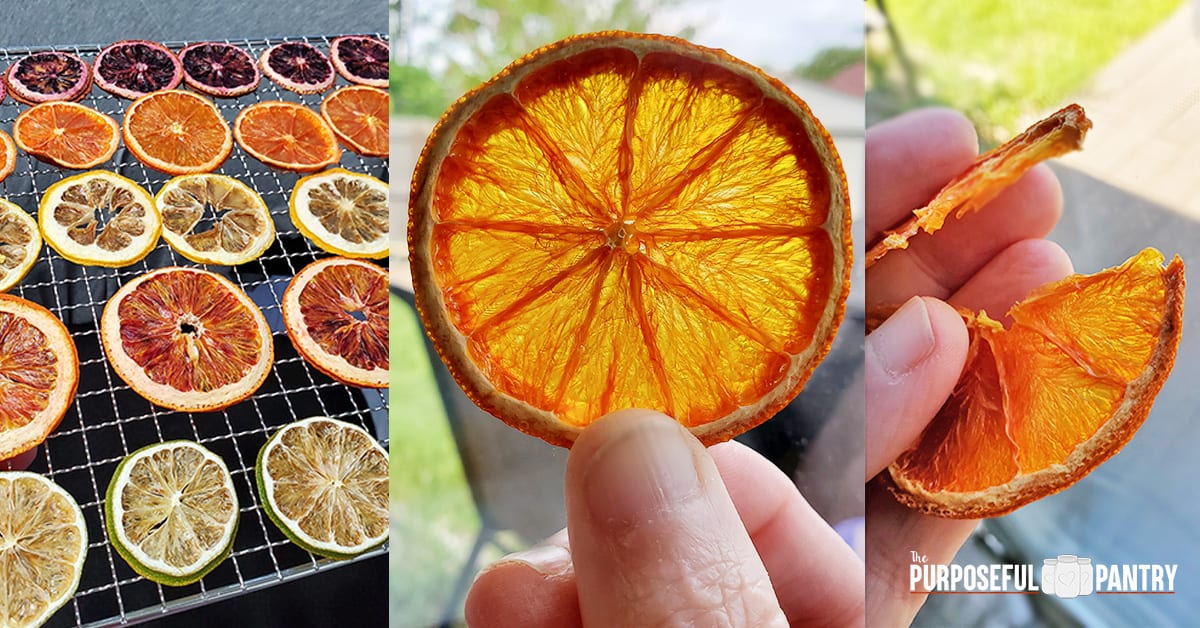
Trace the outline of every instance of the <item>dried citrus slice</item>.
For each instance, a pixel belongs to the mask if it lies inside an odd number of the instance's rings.
[[[104,90],[121,97],[135,99],[155,91],[175,89],[183,80],[182,65],[178,57],[167,48],[159,43],[142,40],[127,40],[114,43],[102,50],[96,57],[94,63],[94,81]]]
[[[225,277],[202,269],[173,267],[154,270],[125,283],[106,304],[101,319],[101,338],[108,358],[118,375],[144,398],[160,406],[190,412],[221,410],[250,396],[264,382],[274,357],[270,329],[261,311],[245,293]]]
[[[217,174],[193,174],[176,177],[165,183],[156,196],[155,202],[163,222],[163,238],[174,249],[189,260],[205,264],[234,265],[246,263],[259,257],[275,239],[274,222],[262,197],[247,185],[231,177]]]
[[[185,83],[194,89],[213,96],[229,98],[240,96],[255,91],[260,81],[260,73],[255,60],[248,52],[237,46],[222,42],[202,42],[187,46],[180,51],[179,56],[183,67]]]
[[[85,61],[76,54],[63,51],[43,51],[27,55],[11,65],[5,75],[5,81],[13,98],[22,103],[30,105],[49,101],[75,101],[80,99],[90,91],[92,76],[91,69]]]
[[[305,172],[320,170],[339,161],[341,157],[341,150],[332,131],[319,114],[301,104],[279,101],[268,101],[253,104],[243,109],[235,120],[234,133],[239,145],[250,154],[267,165],[286,170]]]
[[[5,595],[0,596],[0,614],[6,626],[41,626],[74,595],[79,584],[88,548],[87,531],[82,512],[74,498],[57,484],[38,474],[21,471],[0,473],[0,528],[4,541],[0,546],[0,577]]]
[[[359,386],[381,388],[389,385],[388,318],[389,314],[388,275],[384,269],[372,263],[344,258],[327,258],[309,264],[293,278],[283,296],[282,310],[285,326],[294,345],[304,358],[322,372],[343,383]]]
[[[161,229],[161,222],[152,197],[135,182],[109,171],[95,170],[67,178],[52,184],[44,194],[39,205],[38,220],[40,230],[47,243],[66,259],[79,264],[113,267],[125,266],[144,258],[157,243]]]
[[[429,333],[458,382],[476,403],[521,430],[560,445],[570,445],[582,428],[608,412],[631,407],[655,408],[673,416],[707,444],[727,439],[769,418],[795,396],[827,351],[844,312],[851,252],[845,178],[832,140],[804,103],[779,82],[727,54],[668,37],[610,32],[573,37],[529,54],[456,103],[440,120],[425,146],[414,176],[409,239],[417,302]]]
[[[38,227],[32,216],[19,206],[4,199],[0,199],[0,292],[9,290],[23,279],[35,263],[40,253],[42,241]]]
[[[16,145],[12,137],[4,131],[0,130],[0,181],[3,181],[15,168],[17,156],[16,151]],[[0,95],[1,100],[3,95]]]
[[[255,469],[258,492],[267,515],[292,542],[312,553],[336,559],[352,558],[384,543],[389,534],[388,505],[389,461],[387,452],[361,427],[324,417],[313,417],[288,424],[273,435],[259,452]]]
[[[130,105],[125,115],[122,129],[126,146],[143,163],[158,171],[174,175],[209,172],[221,166],[231,153],[233,141],[230,128],[215,105],[206,97],[184,90],[156,91],[139,98]]]
[[[110,117],[86,106],[72,102],[48,102],[31,107],[19,114],[13,124],[13,137],[17,146],[24,151],[60,167],[79,170],[92,168],[112,158],[120,142],[120,132],[116,122]]]
[[[284,88],[301,94],[313,94],[325,91],[333,85],[335,78],[334,69],[328,57],[313,45],[300,41],[278,43],[264,51],[259,61],[262,72]]]
[[[196,582],[229,556],[239,520],[238,500],[229,470],[220,457],[195,442],[176,440],[146,446],[125,457],[118,466],[108,486],[104,506],[106,531],[115,550],[139,575],[163,585],[180,586]]]
[[[322,249],[335,254],[359,258],[384,258],[390,251],[388,189],[387,183],[366,175],[335,168],[301,178],[294,187],[289,203],[291,218],[296,227]]]
[[[365,86],[356,85],[340,88],[326,96],[321,105],[321,114],[340,141],[353,152],[366,156],[387,157],[389,148],[389,97],[387,91]]]
[[[389,84],[389,61],[391,56],[388,44],[375,37],[353,35],[334,38],[330,44],[330,60],[338,72],[350,82],[382,88],[387,88]]]
[[[971,335],[967,363],[955,391],[915,444],[889,467],[894,492],[903,503],[927,513],[954,518],[978,518],[999,515],[1069,486],[1120,450],[1142,424],[1173,365],[1181,333],[1185,282],[1183,262],[1177,257],[1164,267],[1161,253],[1147,248],[1120,266],[1091,275],[1075,275],[1041,287],[1007,312],[1013,323],[1006,329],[983,313],[963,313]]]
[[[79,364],[76,348],[69,332],[62,322],[44,307],[16,296],[0,293],[0,460],[7,459],[32,449],[42,442],[59,423],[74,399],[79,377]]]

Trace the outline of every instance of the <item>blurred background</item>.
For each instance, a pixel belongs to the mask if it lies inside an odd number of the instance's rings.
[[[983,149],[1004,141],[1031,123],[1070,102],[1082,104],[1095,124],[1083,150],[1051,163],[1064,188],[1064,214],[1050,237],[1068,251],[1078,272],[1089,273],[1121,263],[1142,248],[1151,245],[1190,264],[1200,259],[1200,177],[1196,176],[1200,155],[1200,24],[1196,3],[1179,0],[1099,0],[1092,2],[956,2],[952,0],[872,0],[867,3],[867,125],[917,107],[946,106],[961,110],[977,125]],[[1194,484],[1200,465],[1196,455],[1198,390],[1193,384],[1200,372],[1197,307],[1185,310],[1184,333],[1175,367],[1143,428],[1123,451],[1071,488],[999,519],[985,521],[955,559],[960,563],[1035,563],[1064,552],[1092,558],[1093,563],[1178,563],[1180,576],[1175,595],[1095,595],[1065,601],[1048,595],[933,595],[916,619],[916,625],[1191,625],[1200,614],[1200,590],[1186,584],[1200,568],[1195,521],[1200,519]]]
[[[408,183],[417,157],[434,122],[455,99],[525,53],[569,35],[611,28],[683,36],[703,46],[722,48],[782,80],[807,103],[835,139],[849,179],[856,248],[860,246],[863,173],[864,66],[862,5],[844,0],[787,1],[772,0],[390,0],[394,62],[392,76],[393,261],[391,454],[393,515],[390,596],[392,626],[455,625],[460,622],[463,596],[478,570],[508,552],[527,547],[564,526],[562,485],[566,451],[519,433],[477,409],[458,388],[430,348],[413,309],[404,238],[407,228]],[[862,527],[862,321],[861,264],[856,264],[846,319],[831,352],[795,402],[774,419],[739,438],[764,454],[790,475],[818,511],[853,541]]]

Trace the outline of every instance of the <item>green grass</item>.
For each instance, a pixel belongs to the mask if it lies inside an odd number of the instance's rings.
[[[1090,2],[964,2],[960,0],[887,0],[888,15],[914,65],[916,94],[909,93],[892,48],[872,46],[869,52],[869,123],[917,106],[940,103],[961,110],[975,121],[985,144],[1001,142],[1084,87],[1100,68],[1178,9],[1184,0],[1097,0]]]

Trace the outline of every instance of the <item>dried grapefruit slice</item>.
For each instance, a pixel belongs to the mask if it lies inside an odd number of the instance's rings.
[[[80,99],[90,91],[92,76],[91,70],[87,63],[77,55],[62,51],[44,51],[27,55],[10,66],[5,75],[5,82],[13,98],[19,102],[29,105],[54,101],[75,101]]]
[[[381,89],[364,86],[347,86],[330,93],[321,103],[321,114],[340,141],[353,152],[366,156],[387,157],[389,148],[389,94]]]
[[[30,450],[40,444],[59,423],[74,399],[79,377],[79,365],[77,351],[69,332],[59,319],[42,306],[12,295],[0,294],[0,461]]]
[[[312,553],[336,559],[352,558],[384,543],[389,535],[388,487],[389,477],[388,453],[361,427],[324,417],[313,417],[291,423],[275,433],[260,450],[255,469],[259,496],[269,517],[291,541]]]
[[[1183,262],[1177,257],[1164,267],[1162,253],[1147,248],[1121,265],[1092,275],[1074,275],[1039,288],[1008,311],[1013,323],[1007,329],[983,313],[963,312],[971,337],[967,363],[954,393],[915,444],[889,467],[893,492],[901,502],[927,513],[950,518],[979,518],[999,515],[1069,486],[1120,450],[1142,424],[1173,365],[1181,333],[1185,282]]]
[[[417,302],[430,335],[460,385],[475,402],[517,428],[556,444],[569,445],[583,427],[610,411],[631,407],[655,408],[673,416],[707,444],[727,439],[769,418],[795,396],[829,348],[844,311],[851,254],[845,176],[830,137],[801,100],[779,82],[727,54],[668,37],[611,32],[573,37],[530,53],[457,102],[440,120],[424,149],[414,176],[409,239]]]
[[[389,83],[389,69],[390,51],[388,45],[377,38],[369,36],[343,36],[334,39],[330,44],[330,59],[339,74],[354,83],[387,89]]]
[[[110,117],[86,106],[71,102],[48,102],[31,107],[18,115],[13,124],[13,137],[18,147],[31,154],[60,167],[72,169],[89,169],[111,159],[120,143],[120,133],[117,123]]]
[[[259,257],[275,239],[274,222],[262,197],[247,185],[231,177],[217,174],[192,174],[173,178],[162,187],[154,199],[163,221],[163,238],[174,249],[189,260],[205,264],[234,265],[246,263]]]
[[[335,254],[358,258],[384,258],[390,251],[388,189],[387,183],[364,174],[350,172],[340,168],[334,168],[300,179],[295,186],[289,201],[291,219],[296,227],[322,249]]]
[[[104,49],[96,56],[93,69],[96,83],[103,89],[115,95],[130,99],[135,99],[155,91],[175,89],[183,81],[182,63],[175,54],[159,43],[142,40],[127,40],[114,43]]]
[[[0,528],[3,532],[4,543],[0,547],[0,576],[5,595],[0,596],[0,614],[6,626],[41,626],[76,593],[88,549],[87,529],[81,510],[74,498],[62,488],[43,476],[29,472],[17,471],[0,473]]]
[[[24,209],[9,201],[0,198],[0,293],[9,290],[23,279],[35,263],[40,253],[42,240],[36,221]]]
[[[179,56],[183,66],[184,80],[193,89],[213,96],[229,98],[237,97],[255,91],[260,81],[260,74],[255,60],[248,52],[237,46],[221,42],[203,42],[187,46],[180,51]]]
[[[250,105],[241,111],[235,121],[234,133],[239,145],[250,154],[267,165],[290,171],[309,172],[320,170],[338,162],[341,157],[341,150],[332,131],[320,115],[303,105],[297,103],[278,101],[268,101]]]
[[[221,410],[250,396],[265,380],[273,359],[273,346],[269,327],[261,311],[245,293],[225,277],[202,269],[173,267],[154,270],[125,283],[106,304],[101,319],[101,339],[113,369],[133,389],[152,403],[177,410],[195,412]]]
[[[15,168],[17,156],[16,151],[16,145],[12,137],[4,131],[0,130],[0,181],[3,181]]]
[[[143,163],[158,171],[173,175],[211,172],[222,165],[232,150],[233,141],[230,129],[217,107],[206,97],[184,90],[156,91],[139,98],[130,105],[124,117],[122,130],[126,146]]]
[[[64,179],[51,185],[41,199],[38,212],[39,228],[47,243],[65,258],[78,264],[117,267],[128,265],[144,258],[157,243],[161,229],[161,221],[151,196],[135,182],[109,171],[95,170]]]
[[[177,440],[149,445],[130,454],[121,461],[109,483],[104,504],[106,531],[115,550],[141,576],[163,585],[181,586],[198,581],[230,555],[239,519],[238,500],[229,470],[220,457],[195,442]]]
[[[389,378],[388,318],[389,314],[388,276],[385,270],[373,263],[343,258],[327,258],[309,264],[294,277],[283,295],[282,312],[289,337],[302,356],[319,370],[342,383],[358,386],[380,388],[388,386]]]
[[[263,52],[259,62],[262,72],[282,87],[300,94],[314,94],[322,92],[332,87],[335,79],[334,69],[328,57],[313,45],[300,41],[292,41],[274,45]]]

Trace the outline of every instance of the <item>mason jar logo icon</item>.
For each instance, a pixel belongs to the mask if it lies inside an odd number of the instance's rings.
[[[1062,598],[1072,598],[1093,593],[1093,570],[1091,558],[1081,558],[1075,555],[1063,554],[1054,558],[1044,559],[1041,574],[1041,588],[1044,593]]]

